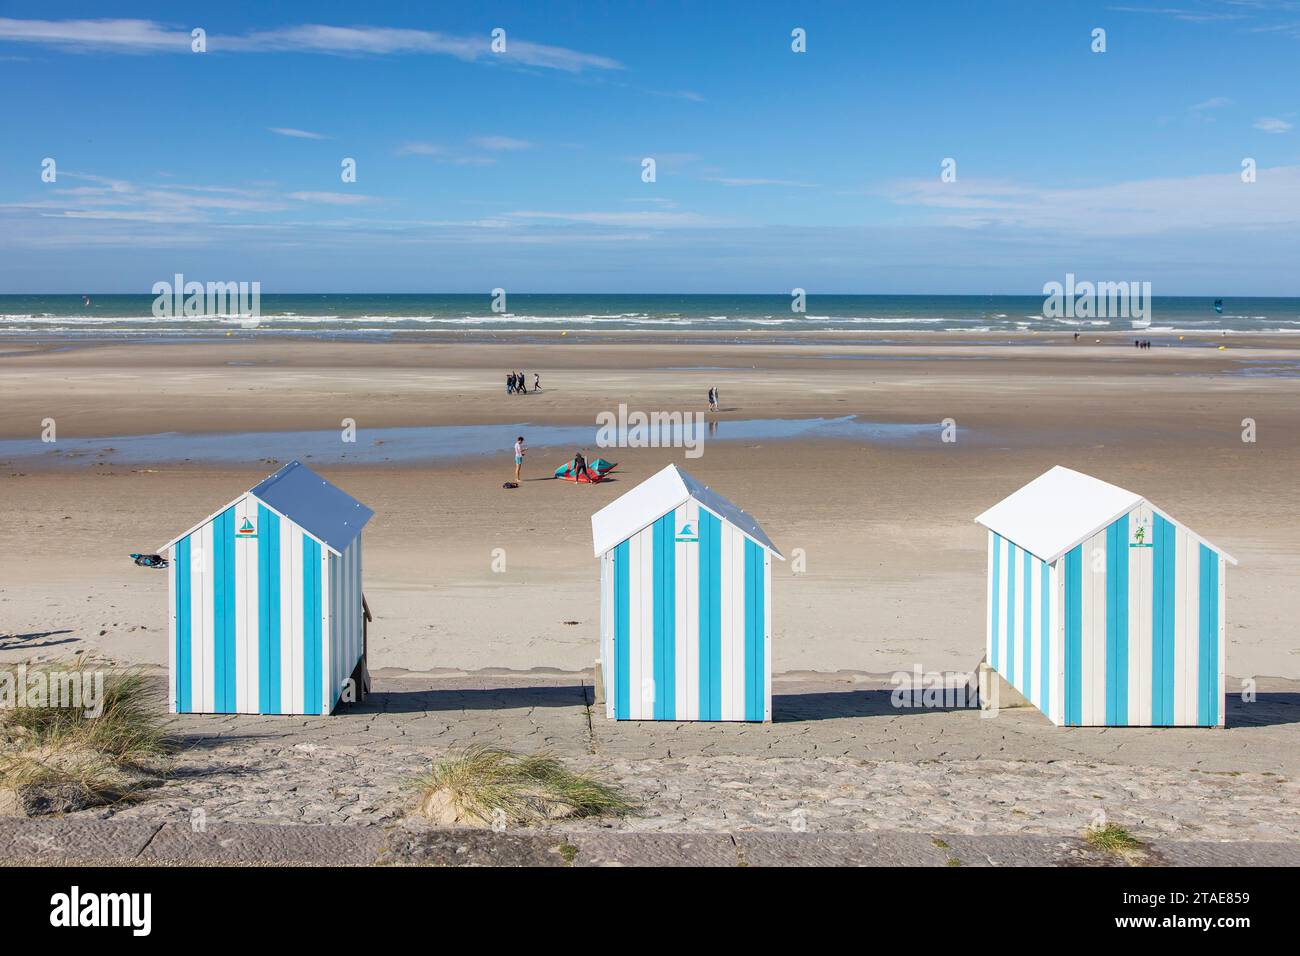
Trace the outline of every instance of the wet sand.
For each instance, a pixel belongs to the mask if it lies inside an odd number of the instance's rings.
[[[782,673],[970,669],[983,653],[984,539],[972,517],[1055,463],[1068,465],[1139,492],[1241,560],[1228,579],[1229,673],[1300,678],[1300,647],[1294,637],[1300,518],[1295,492],[1300,456],[1300,344],[1287,337],[1247,337],[1161,340],[1149,351],[1134,350],[1130,338],[979,345],[968,336],[899,336],[893,345],[860,345],[829,335],[812,345],[764,344],[759,336],[737,336],[735,344],[587,336],[573,343],[557,335],[526,342],[328,342],[239,337],[217,342],[172,344],[0,343],[0,439],[34,439],[50,417],[62,439],[196,432],[219,433],[338,430],[345,418],[356,420],[358,446],[373,447],[372,429],[493,424],[591,425],[600,410],[703,411],[710,384],[721,389],[720,430],[741,420],[857,417],[886,424],[956,421],[958,440],[891,443],[812,437],[706,441],[702,457],[687,461],[679,449],[608,449],[599,453],[620,463],[617,480],[593,487],[543,480],[573,449],[532,447],[521,489],[505,492],[511,453],[398,463],[320,465],[321,472],[377,511],[366,538],[366,592],[377,619],[371,630],[372,668],[427,673],[585,669],[596,655],[598,569],[591,552],[589,514],[672,460],[754,513],[788,557],[802,550],[805,571],[788,562],[774,569],[774,668]],[[0,661],[60,657],[83,649],[119,661],[166,663],[166,575],[132,566],[127,553],[155,549],[278,467],[252,438],[229,461],[116,462],[110,450],[55,464],[0,454]],[[510,367],[542,374],[542,394],[507,397],[503,378]],[[1255,419],[1258,441],[1242,442],[1244,418]],[[505,573],[491,570],[495,548],[505,548]]]

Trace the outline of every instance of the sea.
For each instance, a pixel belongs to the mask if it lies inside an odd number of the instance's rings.
[[[1132,319],[1046,314],[1042,295],[808,295],[804,312],[794,312],[790,295],[727,294],[507,294],[503,301],[488,294],[263,293],[256,321],[240,315],[156,316],[154,295],[88,293],[84,295],[0,295],[0,336],[114,337],[173,337],[189,335],[264,334],[331,338],[413,336],[434,333],[499,333],[621,331],[694,333],[773,332],[790,339],[816,332],[856,332],[879,336],[905,332],[1031,333],[1133,331]],[[1148,333],[1300,333],[1300,298],[1226,297],[1219,301],[1206,297],[1155,297],[1150,300]]]

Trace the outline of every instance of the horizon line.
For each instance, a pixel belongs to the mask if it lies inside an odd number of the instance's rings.
[[[806,298],[822,297],[899,298],[911,297],[948,298],[988,298],[1007,297],[1042,298],[1047,294],[1040,292],[960,292],[815,292],[804,290]],[[639,297],[668,296],[706,297],[749,296],[788,299],[793,294],[788,292],[755,292],[739,291],[717,292],[600,292],[578,291],[552,292],[514,291],[506,289],[507,296],[631,296]],[[260,292],[269,296],[358,296],[363,295],[492,297],[493,292],[419,291],[295,291]],[[1151,298],[1264,299],[1300,299],[1300,292],[1293,294],[1277,295],[1222,293],[1153,293]],[[117,292],[92,290],[88,292],[45,291],[39,292],[0,292],[0,297],[41,296],[127,296],[156,297],[154,292]],[[1112,280],[1080,280],[1095,283]],[[261,280],[233,280],[251,282]],[[214,282],[231,280],[206,280]]]

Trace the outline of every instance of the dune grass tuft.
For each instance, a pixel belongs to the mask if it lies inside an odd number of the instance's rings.
[[[442,824],[527,826],[567,817],[620,816],[636,812],[638,805],[619,788],[565,768],[558,760],[547,754],[523,755],[491,747],[473,747],[453,752],[433,764],[429,773],[413,782],[420,792],[418,813]]]
[[[1087,842],[1095,848],[1110,853],[1122,853],[1136,851],[1143,849],[1143,844],[1122,827],[1113,823],[1108,823],[1102,826],[1089,828],[1084,835]]]
[[[8,812],[16,810],[26,815],[60,812],[107,804],[128,797],[144,784],[141,774],[120,766],[112,759],[96,752],[66,748],[58,749],[34,748],[18,751],[0,750],[0,805]]]
[[[72,747],[93,751],[124,761],[137,760],[161,755],[168,749],[160,690],[137,669],[104,671],[101,712],[89,717],[83,707],[28,706],[24,700],[11,709],[0,710],[0,730],[17,739],[24,739],[30,744],[56,749]],[[46,668],[79,676],[89,671],[85,664],[79,662],[70,668]]]
[[[138,670],[102,670],[102,696],[90,715],[84,699],[79,706],[31,705],[19,694],[0,713],[0,794],[7,795],[4,803],[25,813],[59,812],[116,801],[154,783],[156,775],[150,764],[170,749],[163,714],[161,689]],[[29,666],[28,677],[43,672],[48,681],[97,675],[81,660],[65,665]]]

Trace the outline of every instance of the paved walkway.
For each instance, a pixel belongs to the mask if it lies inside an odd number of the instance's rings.
[[[205,823],[208,834],[230,833],[236,859],[257,860],[260,846],[275,847],[265,824],[293,824],[310,835],[277,839],[319,841],[339,863],[341,858],[444,861],[449,846],[475,860],[517,844],[535,856],[566,840],[594,860],[652,859],[661,853],[701,861],[764,859],[766,842],[819,859],[935,861],[934,835],[963,850],[960,862],[1016,860],[1047,862],[1074,858],[1084,829],[1103,821],[1121,825],[1173,861],[1190,862],[1216,851],[1259,861],[1300,844],[1300,688],[1288,683],[1262,684],[1256,702],[1229,701],[1227,729],[1057,729],[1032,708],[1005,709],[992,719],[971,710],[905,710],[891,706],[889,685],[867,678],[820,676],[774,682],[774,724],[613,723],[593,707],[589,678],[550,676],[421,677],[380,673],[371,699],[328,718],[185,716],[174,725],[184,745],[167,780],[138,803],[78,812],[65,819],[74,823],[138,827],[151,854],[177,843],[187,855],[206,851],[191,822]],[[555,754],[573,769],[591,771],[624,786],[645,805],[643,813],[618,821],[562,821],[543,834],[449,835],[408,818],[414,796],[409,782],[449,749],[474,744]],[[96,852],[111,850],[118,838],[128,859],[135,830],[114,830]],[[691,853],[671,849],[683,840],[691,841]],[[1226,841],[1249,848],[1214,850]],[[399,847],[384,834],[405,834]]]
[[[1300,843],[1220,843],[1159,841],[1132,855],[1098,851],[1081,840],[1028,835],[1008,836],[931,835],[894,832],[813,834],[769,832],[664,833],[597,832],[572,834],[526,831],[499,834],[488,830],[241,824],[217,824],[200,833],[180,824],[154,824],[141,821],[68,819],[0,820],[0,865],[255,865],[608,866],[982,866],[1059,865],[1110,866],[1149,865],[1201,866],[1300,865]]]

